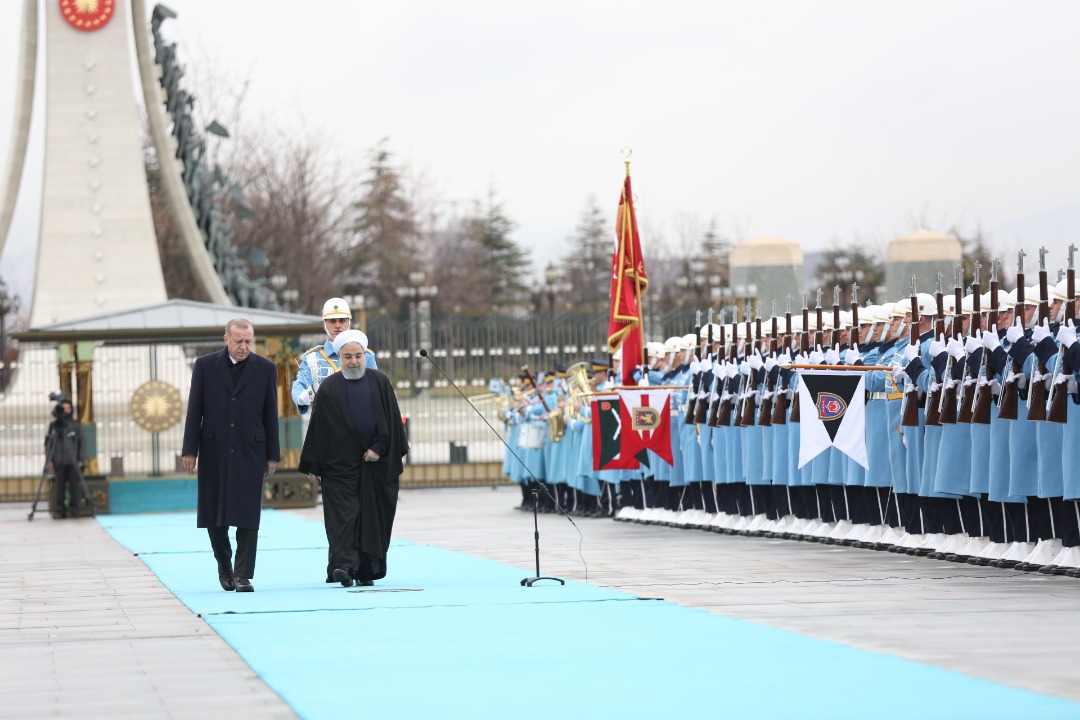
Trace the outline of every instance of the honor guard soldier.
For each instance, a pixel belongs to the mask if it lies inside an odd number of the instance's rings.
[[[335,297],[326,301],[323,310],[324,329],[329,337],[324,344],[315,346],[304,352],[298,360],[299,370],[292,386],[292,398],[302,416],[304,433],[306,435],[309,412],[320,384],[328,377],[340,369],[339,357],[333,347],[333,339],[342,332],[351,328],[352,322],[351,310],[344,299]],[[367,368],[378,369],[373,350],[366,349],[365,364]]]

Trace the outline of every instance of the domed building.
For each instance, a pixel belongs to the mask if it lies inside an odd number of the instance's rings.
[[[962,255],[961,245],[957,237],[925,230],[919,230],[913,234],[891,241],[888,247],[886,257],[886,300],[895,301],[911,295],[911,276],[917,277],[916,289],[925,292],[933,292],[936,284],[936,273],[941,271],[948,282],[946,290],[950,289],[955,266],[961,263]]]
[[[737,298],[754,298],[758,303],[758,313],[765,317],[771,314],[771,304],[774,299],[782,309],[787,294],[797,298],[803,290],[803,273],[804,255],[800,246],[796,243],[773,236],[761,236],[733,246],[730,253],[730,285]],[[741,302],[738,311],[742,312]]]

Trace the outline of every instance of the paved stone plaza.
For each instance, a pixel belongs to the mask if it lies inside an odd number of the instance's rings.
[[[593,519],[574,519],[582,535],[563,517],[540,516],[542,573],[575,580],[588,582],[766,624],[935,665],[1028,690],[1080,701],[1080,672],[1075,661],[1080,641],[1080,581],[793,541],[757,539]],[[93,519],[54,521],[43,511],[27,523],[29,504],[0,505],[0,675],[3,679],[4,717],[293,717],[292,712],[205,623],[173,597],[139,559],[117,545]],[[522,567],[522,577],[531,576],[534,562],[532,516],[512,510],[520,495],[516,488],[404,491],[400,501],[396,536]],[[296,512],[319,519],[318,508]]]

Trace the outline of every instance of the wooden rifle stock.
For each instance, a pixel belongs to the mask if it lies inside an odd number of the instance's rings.
[[[1045,421],[1047,413],[1047,391],[1045,382],[1041,380],[1030,384],[1028,404],[1027,421]],[[1038,312],[1038,321],[1040,325],[1049,318],[1048,279],[1045,267],[1041,267],[1039,275],[1040,285],[1040,302]],[[1036,356],[1036,365],[1038,373],[1045,377],[1048,373],[1048,369],[1043,361]]]
[[[902,427],[919,427],[919,422],[918,412],[919,406],[917,395],[917,389],[910,392],[905,388],[905,403],[901,423]],[[919,331],[918,327],[920,321],[918,299],[913,287],[911,298],[911,327],[909,337],[909,343],[915,347],[919,341]],[[907,382],[914,383],[913,379]]]
[[[942,388],[942,383],[931,389],[927,399],[925,417],[925,427],[940,426],[940,407]],[[943,293],[940,284],[935,295],[936,309],[934,339],[944,337],[944,308]]]
[[[787,421],[787,412],[789,404],[786,390],[788,389],[784,386],[782,372],[777,379],[774,393],[773,406],[771,421],[773,425],[784,425]],[[789,308],[785,315],[786,329],[784,343],[784,349],[790,353],[792,346],[791,313]]]
[[[710,426],[730,426],[732,419],[732,410],[733,406],[730,389],[730,381],[725,377],[720,398],[716,404],[715,416],[710,418]],[[735,362],[737,358],[738,334],[738,323],[733,321],[731,343],[729,349],[729,362]]]
[[[958,392],[956,383],[949,384],[949,380],[953,379],[954,365],[951,354],[942,381],[943,386],[940,415],[939,421],[943,425],[957,423],[957,396]],[[962,320],[962,289],[958,283],[954,290],[954,297],[955,307],[950,335],[953,340],[961,338],[960,327]]]
[[[803,329],[800,336],[800,350],[803,355],[809,354],[809,311],[804,302],[803,313]],[[789,422],[794,423],[801,423],[800,397],[798,391],[793,395],[791,411],[789,418]]]
[[[697,416],[698,394],[703,390],[707,380],[700,369],[698,373],[692,380],[692,392],[688,401],[686,413],[684,419],[684,424],[698,424]],[[707,325],[707,336],[703,338],[700,330],[704,328],[699,328],[699,340],[702,344],[699,354],[700,361],[704,361],[708,357],[708,353],[711,352],[712,336],[711,309]]]
[[[1005,380],[1000,395],[998,418],[1005,420],[1016,420],[1018,416],[1019,389],[1018,384],[1015,380],[1011,381]],[[1025,279],[1022,264],[1020,264],[1017,274],[1016,287],[1017,300],[1014,306],[1014,322],[1017,317],[1022,318],[1025,289],[1024,283]],[[1014,359],[1010,359],[1009,366],[1014,374],[1020,371]],[[1020,263],[1022,263],[1023,251],[1020,251]]]
[[[769,385],[768,373],[767,371],[764,385],[765,393],[759,413],[758,424],[763,427],[767,427],[772,425],[773,408],[775,390],[777,385],[779,385],[779,374],[776,383],[771,389]],[[771,322],[771,337],[769,343],[769,357],[775,357],[777,350],[778,320],[774,312]]]
[[[701,378],[701,384],[700,391],[704,396],[698,402],[695,408],[695,413],[693,419],[694,424],[707,424],[710,407],[709,397],[711,388],[716,381],[711,369],[704,372]],[[712,323],[710,322],[707,334],[708,346],[705,353],[706,358],[711,356],[712,352],[713,337],[712,332]],[[721,324],[719,341],[722,347],[724,340],[724,328]]]
[[[991,396],[991,384],[993,372],[989,363],[988,351],[984,349],[982,356],[982,364],[985,382],[977,386],[972,413],[972,423],[977,424],[987,424],[991,422],[990,416]],[[988,319],[988,326],[985,332],[997,332],[999,289],[999,284],[995,273],[991,279],[990,294],[990,305]]]
[[[756,387],[754,383],[756,372],[751,368],[750,374],[746,376],[746,383],[739,421],[739,426],[748,427],[754,426],[756,421]],[[761,321],[758,317],[755,322],[755,336],[753,346],[747,353],[747,358],[753,353],[759,356],[761,347]],[[750,323],[746,325],[749,332]]]
[[[976,383],[980,374],[980,366],[974,364],[970,355],[968,355],[965,371],[965,385],[961,392],[961,399],[956,422],[968,424],[973,423],[973,413]],[[981,287],[978,281],[978,264],[976,264],[975,279],[972,284],[973,307],[969,322],[968,337],[976,338],[981,328],[981,300],[980,295]],[[973,382],[967,382],[969,377]],[[966,390],[970,387],[971,391]]]
[[[1047,412],[1047,420],[1052,422],[1061,423],[1067,422],[1068,393],[1064,384],[1055,384],[1054,393]],[[1073,264],[1073,254],[1076,247],[1070,246],[1070,260],[1066,275],[1066,297],[1064,308],[1064,323],[1073,323],[1075,319],[1075,272]],[[1064,362],[1064,346],[1058,354],[1058,365],[1055,369],[1055,372],[1067,377],[1073,373],[1074,369]]]

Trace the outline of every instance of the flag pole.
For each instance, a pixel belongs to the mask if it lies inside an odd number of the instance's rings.
[[[634,280],[637,299],[638,323],[641,333],[641,353],[639,359],[642,378],[647,378],[647,345],[645,337],[644,312],[644,299],[642,291],[640,278],[635,274]],[[632,154],[632,148],[624,146],[621,151],[624,161],[626,177],[630,178],[630,158]],[[633,198],[631,197],[626,200],[633,207]],[[633,259],[635,267],[638,259],[635,255]]]
[[[868,366],[813,364],[795,364],[785,363],[778,366],[784,369],[808,369],[823,370],[846,371],[859,371],[863,372],[874,371],[891,371],[893,368],[889,366],[872,365]]]

